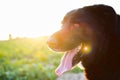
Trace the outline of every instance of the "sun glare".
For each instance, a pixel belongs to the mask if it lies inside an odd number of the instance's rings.
[[[46,35],[50,35],[56,31],[59,30],[61,23],[60,25],[61,20],[64,15],[65,12],[67,12],[60,9],[59,11],[61,12],[56,12],[56,8],[53,6],[52,6],[52,3],[48,4],[51,5],[50,7],[45,7],[47,6],[43,4],[46,4],[46,1],[40,2],[42,1],[32,1],[26,0],[22,1],[22,0],[21,1],[17,1],[13,0],[14,1],[7,1],[9,2],[1,1],[0,2],[0,6],[2,6],[2,8],[0,8],[1,13],[0,14],[0,27],[1,25],[2,29],[0,29],[0,39],[7,39],[9,38],[9,34],[11,34],[13,38],[20,37],[37,37]]]
[[[85,45],[83,49],[84,53],[88,53],[92,50],[91,49],[90,45]]]
[[[86,5],[91,4],[93,3],[91,2],[97,2],[95,1],[88,1],[84,3],[84,0],[82,5],[79,0],[77,2],[73,1],[69,1],[69,4],[68,1],[62,0],[57,1],[55,0],[50,1],[48,0],[29,0],[0,0],[0,28],[1,26],[0,33],[0,39],[8,39],[8,35],[11,34],[13,38],[18,37],[36,37],[46,35],[50,35],[54,32],[60,29],[60,23],[65,14],[69,11],[73,9],[83,7],[86,3]],[[120,12],[119,9],[119,3],[115,2],[114,4],[116,5],[113,5],[113,1],[112,3],[108,3],[114,6],[117,10],[115,10]]]
[[[86,45],[84,48],[84,51],[87,51],[88,49],[88,47]]]

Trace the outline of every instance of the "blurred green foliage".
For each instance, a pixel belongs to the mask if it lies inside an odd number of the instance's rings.
[[[58,53],[51,51],[53,50],[48,49],[47,44],[46,46],[46,41],[48,37],[44,36],[45,37],[35,38],[20,38],[9,40],[4,41],[0,41],[0,80],[55,80],[57,76],[56,75],[54,71],[58,65],[60,61],[60,59],[62,55],[62,53]],[[81,70],[77,68],[76,68],[71,71],[73,72],[80,72]]]

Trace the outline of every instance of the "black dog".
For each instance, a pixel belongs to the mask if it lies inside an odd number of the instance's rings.
[[[59,66],[56,71],[57,75],[60,75],[65,72],[72,69],[72,67],[79,63],[81,60],[83,67],[84,65],[86,75],[88,79],[89,80],[120,80],[120,16],[116,14],[116,13],[112,7],[105,5],[92,5],[94,6],[89,6],[73,10],[67,13],[64,18],[62,22],[62,28],[51,36],[47,42],[48,46],[52,49],[56,51],[59,51],[66,52],[63,57]]]

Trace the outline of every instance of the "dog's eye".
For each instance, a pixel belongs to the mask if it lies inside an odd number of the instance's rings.
[[[73,24],[73,25],[75,28],[79,28],[80,26],[80,25],[76,23],[77,24]]]
[[[72,30],[77,29],[81,26],[80,25],[76,23],[74,24],[72,24],[70,29]]]

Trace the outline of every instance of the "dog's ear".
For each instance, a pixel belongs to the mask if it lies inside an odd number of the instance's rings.
[[[105,27],[109,30],[113,30],[113,26],[115,28],[117,20],[117,15],[113,8],[109,6],[105,5],[93,5],[95,6],[90,6],[82,8],[86,11],[84,12],[86,12],[90,14],[90,16],[91,16],[96,20],[98,25],[103,26],[107,26]]]

